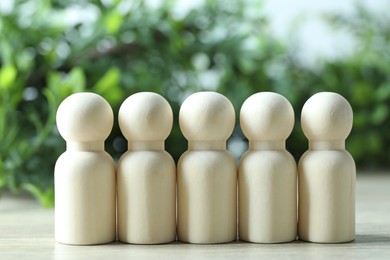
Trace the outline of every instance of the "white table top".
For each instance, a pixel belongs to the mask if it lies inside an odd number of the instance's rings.
[[[117,242],[105,245],[91,246],[71,246],[59,244],[54,241],[54,210],[42,208],[37,202],[27,196],[5,194],[0,201],[0,259],[84,259],[106,259],[151,258],[160,259],[167,258],[194,259],[207,258],[256,259],[260,257],[286,259],[313,259],[390,259],[390,172],[384,173],[359,173],[357,180],[356,231],[356,240],[350,243],[340,244],[315,244],[298,241],[284,244],[258,244],[246,243],[238,241],[231,243],[215,245],[194,245],[177,242],[164,245],[130,245]]]

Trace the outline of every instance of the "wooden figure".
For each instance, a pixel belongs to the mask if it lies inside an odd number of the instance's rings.
[[[294,111],[288,100],[279,94],[268,92],[260,92],[249,97],[242,106],[240,113],[240,124],[243,132],[249,141],[249,149],[241,159],[239,167],[239,239],[246,241],[260,243],[279,243],[293,241],[297,236],[297,189],[296,164],[294,158],[285,148],[285,141],[292,131],[294,124]]]
[[[176,168],[173,159],[164,149],[164,142],[171,130],[173,122],[173,114],[169,103],[160,95],[149,92],[141,92],[128,97],[121,106],[119,112],[119,123],[121,131],[128,141],[128,150],[121,158],[118,164],[118,229],[119,241],[136,244],[158,244],[171,242],[176,239]]]
[[[116,237],[116,209],[115,166],[111,156],[104,151],[104,141],[111,131],[113,124],[113,112],[108,102],[98,95],[93,93],[78,93],[70,96],[63,101],[57,110],[57,126],[60,133],[66,141],[66,150],[58,159],[55,166],[55,240],[61,243],[77,245],[84,245],[108,243],[114,241]]]
[[[299,221],[298,234],[300,239],[307,241],[321,243],[340,243],[354,240],[355,234],[355,186],[356,172],[354,160],[345,149],[345,140],[351,131],[353,116],[352,109],[347,100],[339,94],[328,92],[322,92],[314,95],[306,102],[302,110],[301,121],[303,131],[309,141],[309,149],[301,158],[298,166],[299,198]]]
[[[226,149],[226,141],[233,131],[235,120],[234,108],[229,100],[222,95],[215,92],[198,92],[188,97],[182,105],[179,114],[179,122],[182,133],[188,141],[188,149],[181,157],[178,164],[178,239],[185,242],[205,244],[230,242],[236,239],[237,220],[236,216],[237,206],[237,172],[235,160]]]

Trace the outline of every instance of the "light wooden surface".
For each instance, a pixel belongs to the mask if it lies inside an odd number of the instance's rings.
[[[20,196],[5,195],[0,201],[0,259],[76,259],[127,259],[132,258],[163,259],[167,258],[188,259],[213,258],[249,259],[253,258],[310,259],[390,259],[390,172],[378,174],[358,174],[357,183],[357,203],[356,208],[357,234],[355,242],[343,244],[314,244],[297,241],[292,243],[267,245],[246,243],[238,241],[232,243],[217,245],[198,245],[186,244],[178,242],[164,245],[130,245],[117,242],[108,245],[90,246],[69,246],[56,243],[53,238],[54,222],[53,209],[45,209],[32,199]]]

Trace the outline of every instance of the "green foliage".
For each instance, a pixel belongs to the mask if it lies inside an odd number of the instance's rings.
[[[362,6],[356,5],[354,16],[345,16],[332,14],[325,17],[329,23],[337,29],[347,30],[356,41],[356,48],[352,55],[338,60],[323,62],[320,69],[314,70],[301,67],[296,63],[288,64],[287,77],[291,85],[297,86],[299,95],[294,106],[299,108],[304,101],[315,92],[324,91],[332,91],[340,93],[351,103],[354,113],[353,129],[346,143],[347,148],[354,158],[359,167],[389,167],[388,163],[390,158],[390,133],[388,129],[390,125],[390,27],[390,21],[387,15],[382,17],[377,13],[372,13]]]
[[[348,27],[355,35],[361,47],[353,57],[337,61],[323,63],[321,69],[312,70],[302,66],[283,44],[274,38],[262,13],[261,1],[207,1],[188,10],[180,9],[180,1],[163,1],[160,7],[152,6],[144,1],[85,1],[43,0],[29,1],[15,0],[12,10],[0,14],[0,189],[5,188],[15,191],[23,189],[29,191],[45,206],[53,205],[53,168],[58,157],[65,149],[65,143],[55,127],[55,115],[60,102],[72,93],[86,91],[98,92],[109,101],[116,115],[122,101],[131,94],[141,91],[154,91],[166,97],[174,110],[175,124],[166,144],[167,149],[176,160],[186,148],[186,141],[181,134],[178,126],[177,117],[180,105],[184,98],[195,91],[211,90],[223,93],[234,103],[237,115],[241,105],[248,96],[259,91],[274,91],[285,95],[292,103],[296,112],[297,122],[293,133],[287,143],[297,160],[308,146],[299,126],[299,112],[308,97],[317,91],[334,91],[340,93],[350,100],[355,112],[354,129],[347,143],[350,150],[359,165],[385,166],[389,158],[390,132],[386,129],[389,124],[390,83],[389,78],[390,63],[389,48],[390,23],[375,24],[376,17],[360,9],[356,17],[350,20],[339,16],[330,17],[331,22],[339,26]],[[107,149],[117,160],[126,148],[126,143],[115,122],[114,128],[106,143]],[[237,126],[232,138],[240,141],[245,139]]]

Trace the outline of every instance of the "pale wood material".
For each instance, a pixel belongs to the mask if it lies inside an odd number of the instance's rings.
[[[67,149],[58,159],[55,166],[55,237],[58,242],[77,245],[109,243],[115,240],[116,232],[116,173],[114,161],[109,154],[104,151],[104,141],[111,131],[114,119],[113,112],[108,102],[99,95],[92,93],[75,93],[64,100],[58,108],[56,121],[58,129],[61,135],[67,142]]]
[[[226,141],[233,131],[235,115],[233,106],[227,98],[217,92],[198,92],[188,97],[182,105],[179,114],[179,123],[183,134],[189,142],[188,150],[181,157],[177,165],[178,205],[178,239],[185,242],[205,244],[230,242],[235,239],[237,226],[237,170],[236,163],[232,156],[226,149]]]
[[[355,193],[356,171],[354,160],[345,148],[345,140],[352,129],[353,117],[352,108],[346,99],[337,93],[329,92],[320,92],[309,98],[303,107],[301,117],[302,130],[309,141],[309,148],[299,160],[298,169],[298,192],[299,204],[298,225],[298,235],[301,240],[320,243],[342,243],[352,241],[355,237]]]
[[[73,259],[77,260],[88,259],[208,259],[287,259],[390,259],[390,172],[378,174],[369,173],[357,175],[356,240],[350,243],[338,244],[315,244],[298,241],[284,244],[256,244],[237,241],[232,243],[213,245],[196,245],[177,242],[164,245],[132,245],[115,242],[110,244],[94,246],[70,246],[56,243],[54,239],[54,210],[42,208],[35,200],[25,196],[5,194],[0,201],[0,259],[8,260],[21,259]]]
[[[294,124],[294,111],[288,100],[279,94],[270,92],[260,92],[249,97],[242,106],[240,113],[240,124],[243,132],[249,141],[249,150],[242,156],[239,166],[239,186],[239,236],[242,240],[259,243],[276,243],[289,242],[296,239],[297,235],[297,168],[294,158],[285,148],[285,141],[292,131]]]
[[[121,130],[128,141],[128,151],[123,154],[118,164],[118,237],[120,241],[137,244],[158,244],[172,242],[176,237],[176,169],[174,160],[164,149],[164,142],[171,130],[173,121],[173,114],[169,103],[161,96],[155,93],[147,92],[140,92],[128,97],[121,106],[118,117]]]

